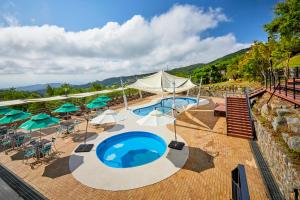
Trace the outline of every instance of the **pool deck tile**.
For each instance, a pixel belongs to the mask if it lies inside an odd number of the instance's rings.
[[[189,157],[184,167],[172,176],[162,181],[152,185],[132,190],[120,191],[115,192],[91,188],[82,184],[75,179],[70,172],[68,164],[70,155],[77,145],[83,141],[84,133],[85,123],[80,124],[80,131],[72,135],[57,140],[56,149],[61,153],[53,158],[40,164],[34,165],[33,169],[28,165],[22,163],[23,155],[15,151],[11,151],[6,156],[4,152],[0,152],[0,162],[3,164],[39,191],[50,199],[61,199],[66,200],[83,199],[87,199],[91,200],[96,199],[109,200],[116,199],[120,200],[153,199],[161,200],[160,199],[184,200],[195,199],[207,200],[231,199],[231,171],[238,164],[244,164],[246,171],[248,181],[248,185],[251,199],[257,199],[259,200],[268,199],[266,190],[252,154],[248,140],[226,136],[226,119],[221,117],[214,117],[213,114],[214,103],[224,101],[221,99],[214,98],[209,105],[201,106],[196,109],[191,109],[187,112],[183,113],[178,117],[177,124],[177,132],[189,145]],[[96,128],[89,127],[88,132],[91,137],[98,134],[102,134],[103,128],[94,129]],[[130,105],[145,104],[158,96],[136,101],[129,102]],[[51,138],[56,130],[49,128],[47,137]],[[169,129],[174,128],[170,125]]]

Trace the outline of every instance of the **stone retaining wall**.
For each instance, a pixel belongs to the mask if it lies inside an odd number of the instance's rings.
[[[288,157],[283,149],[276,142],[271,132],[270,132],[260,124],[260,122],[256,120],[255,125],[256,133],[259,147],[272,172],[273,175],[282,193],[286,199],[293,199],[293,193],[295,188],[300,188],[300,174],[299,169],[297,172],[296,166],[292,164],[292,161]]]

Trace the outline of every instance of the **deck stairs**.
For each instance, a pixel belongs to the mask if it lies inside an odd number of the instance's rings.
[[[261,95],[266,92],[266,89],[262,87],[258,88],[250,92],[249,91],[249,96],[250,100],[252,98],[254,98]]]
[[[227,134],[229,136],[238,137],[248,139],[253,139],[254,137],[253,124],[250,111],[249,110],[250,108],[248,100],[247,101],[248,96],[227,96],[226,99],[226,106]]]

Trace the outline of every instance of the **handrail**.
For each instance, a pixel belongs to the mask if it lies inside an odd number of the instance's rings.
[[[228,121],[227,117],[228,113],[227,104],[227,90],[225,93],[225,108],[226,122],[226,130],[227,132],[226,133],[228,134]]]
[[[252,115],[251,109],[251,105],[250,100],[248,94],[248,88],[246,88],[244,92],[247,104],[248,111],[248,115],[251,127],[252,134],[254,135],[254,125]]]
[[[277,84],[277,85],[271,95],[268,101],[267,102],[267,106],[268,104],[276,91],[280,85],[281,84]]]
[[[234,169],[231,171],[232,185],[232,200],[250,200],[249,190],[248,189],[247,178],[244,165],[240,164],[238,164],[238,166]]]

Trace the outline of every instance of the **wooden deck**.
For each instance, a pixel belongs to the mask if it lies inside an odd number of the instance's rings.
[[[95,199],[110,200],[115,199],[122,200],[171,199],[190,200],[194,199],[209,200],[231,199],[231,170],[239,164],[245,165],[248,184],[251,199],[263,200],[268,198],[265,187],[251,150],[248,140],[226,136],[226,121],[224,117],[214,117],[214,109],[216,101],[225,103],[223,99],[210,100],[210,105],[201,106],[195,109],[193,108],[183,113],[178,117],[177,124],[177,133],[181,135],[189,145],[189,157],[187,162],[181,170],[172,176],[162,181],[152,185],[132,190],[115,192],[95,189],[86,186],[77,181],[71,174],[68,166],[70,154],[79,143],[83,141],[84,135],[85,123],[80,124],[80,131],[66,137],[58,138],[56,144],[57,154],[51,159],[46,160],[32,168],[22,162],[22,152],[12,151],[5,155],[4,152],[0,153],[0,162],[3,164],[44,195],[50,199],[64,199],[62,200],[87,199],[91,200]],[[103,128],[96,129],[89,127],[89,136],[97,137],[97,134],[101,134]],[[141,101],[135,101],[135,104],[149,102],[149,99]],[[52,129],[46,137],[51,138],[54,133]],[[174,129],[171,125],[168,129]]]
[[[280,98],[285,100],[298,106],[300,106],[300,95],[298,94],[295,95],[295,97],[294,99],[293,92],[292,94],[289,90],[287,93],[287,97],[285,91],[281,91],[283,90],[279,91],[277,90],[274,94],[275,96],[280,97]],[[265,90],[271,94],[273,93],[273,90],[266,89],[268,90]]]

